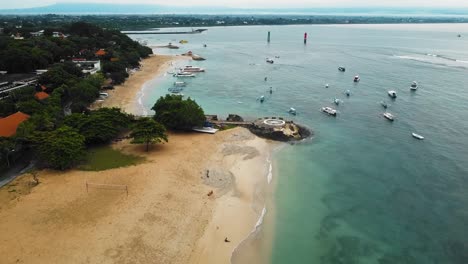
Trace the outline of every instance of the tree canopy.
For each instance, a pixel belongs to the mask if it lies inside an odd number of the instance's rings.
[[[203,110],[195,101],[190,98],[184,100],[181,96],[168,94],[164,97],[160,97],[152,108],[156,112],[154,118],[158,122],[170,129],[179,130],[189,130],[196,126],[201,126],[206,119]]]
[[[67,126],[63,126],[55,130],[46,132],[39,132],[35,135],[34,146],[38,153],[40,161],[55,169],[64,170],[69,168],[80,161],[83,160],[86,154],[84,142],[85,140],[84,136],[80,135],[76,130]]]
[[[130,137],[134,139],[130,142],[133,144],[146,144],[146,151],[148,151],[150,144],[154,144],[159,143],[163,141],[168,142],[168,138],[165,127],[157,122],[150,118],[142,118],[137,120],[134,126],[130,135]]]

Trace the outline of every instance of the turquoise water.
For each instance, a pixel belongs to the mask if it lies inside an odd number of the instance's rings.
[[[267,221],[275,224],[270,263],[422,263],[468,263],[468,25],[441,25],[314,26],[239,27],[211,28],[206,33],[195,35],[142,35],[133,37],[145,39],[151,46],[186,39],[190,42],[181,46],[181,50],[158,50],[159,53],[176,54],[190,50],[205,57],[207,61],[190,63],[206,68],[206,72],[191,80],[184,93],[199,102],[206,112],[224,116],[232,112],[246,117],[285,116],[290,107],[296,108],[299,115],[290,118],[313,129],[315,133],[313,140],[285,147],[275,157],[276,187],[273,213],[267,214]],[[175,78],[168,76],[159,80],[148,83],[142,103],[150,108],[157,97],[164,93],[165,89],[152,89],[156,85],[168,88]],[[344,102],[337,107],[339,114],[335,119],[318,111],[320,107],[330,105],[336,96]],[[390,104],[388,111],[397,116],[393,124],[382,117],[383,109],[378,102],[385,100]],[[396,90],[399,97],[392,102],[386,94],[388,90]],[[409,85],[414,79],[420,83],[417,92],[410,92]],[[419,141],[411,137],[411,132],[422,134],[427,139]],[[279,56],[273,65],[265,64],[265,58]],[[309,43],[305,46],[301,40],[304,32],[309,33]],[[361,82],[355,85],[351,80],[355,74],[361,75]],[[262,105],[255,100],[263,94],[268,98]],[[272,39],[270,44],[265,43],[267,31],[271,31]],[[341,64],[348,70],[344,73],[336,71]],[[348,99],[342,92],[349,89],[352,94]],[[275,92],[271,95],[267,92],[271,86]],[[456,38],[459,33],[466,37]]]

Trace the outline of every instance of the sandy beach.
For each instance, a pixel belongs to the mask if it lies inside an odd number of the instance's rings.
[[[229,263],[233,251],[253,230],[262,213],[264,204],[263,193],[267,180],[270,143],[253,135],[246,128],[234,128],[214,135],[191,133],[170,133],[169,143],[153,146],[149,153],[144,151],[144,146],[134,145],[125,140],[112,145],[123,152],[145,157],[145,161],[139,165],[96,172],[74,170],[63,172],[44,170],[36,173],[41,183],[33,188],[31,174],[26,174],[0,189],[0,247],[1,263]],[[135,97],[145,82],[155,77],[173,58],[168,56],[154,56],[144,61],[142,70],[132,75],[126,83],[116,88],[102,106],[116,106],[135,114]],[[90,184],[86,189],[86,182],[93,184],[121,185],[128,187],[128,196],[125,190],[112,188],[106,189],[95,188]]]
[[[131,75],[123,84],[115,86],[115,89],[107,91],[109,95],[107,99],[101,102],[95,102],[91,107],[95,109],[101,107],[118,107],[131,114],[141,114],[137,100],[138,95],[145,83],[168,70],[171,66],[172,62],[176,60],[182,59],[184,58],[179,56],[159,55],[153,55],[148,58],[143,60],[141,63],[140,71],[137,71]]]

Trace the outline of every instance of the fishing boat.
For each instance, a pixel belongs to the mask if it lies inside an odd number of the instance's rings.
[[[345,67],[340,67],[342,66],[338,67],[338,70],[341,72],[345,72],[346,71]]]
[[[383,116],[390,121],[394,121],[394,116],[390,113],[386,112],[382,114],[384,115]]]
[[[355,82],[359,82],[360,80],[360,79],[359,75],[356,75],[353,80]]]
[[[346,96],[349,97],[351,93],[350,94],[350,90],[346,90],[345,93]]]
[[[410,86],[410,89],[414,91],[417,90],[418,86],[418,83],[415,81],[414,80]]]
[[[297,111],[296,113],[296,109],[291,107],[288,112],[288,113],[292,115],[296,115]]]
[[[412,136],[417,139],[419,140],[423,140],[425,138],[423,136],[415,133],[412,133]]]
[[[173,75],[175,77],[195,77],[195,74],[187,72],[180,72]]]
[[[267,58],[266,61],[268,63],[273,64],[274,62],[274,60],[272,59]]]
[[[203,68],[191,66],[186,66],[181,70],[184,72],[205,72],[205,69]]]
[[[387,109],[388,105],[385,101],[381,101],[380,104],[381,104],[383,108]]]
[[[321,111],[327,114],[332,116],[336,116],[337,115],[337,111],[334,109],[330,107],[323,107],[322,106]]]
[[[173,83],[174,87],[185,87],[186,86],[186,82],[181,81],[177,81]]]
[[[388,96],[392,98],[393,99],[397,98],[397,96],[396,91],[392,90],[391,90],[389,91],[388,92]]]
[[[192,129],[192,130],[197,132],[213,134],[217,132],[220,129],[216,129],[212,127],[195,127],[193,128]]]

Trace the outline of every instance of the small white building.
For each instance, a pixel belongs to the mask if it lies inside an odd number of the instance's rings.
[[[82,71],[85,74],[94,74],[101,70],[101,64],[99,60],[97,61],[92,61],[76,60],[72,60]]]
[[[39,30],[41,31],[33,32],[30,33],[32,37],[39,37],[44,35],[44,30]]]

